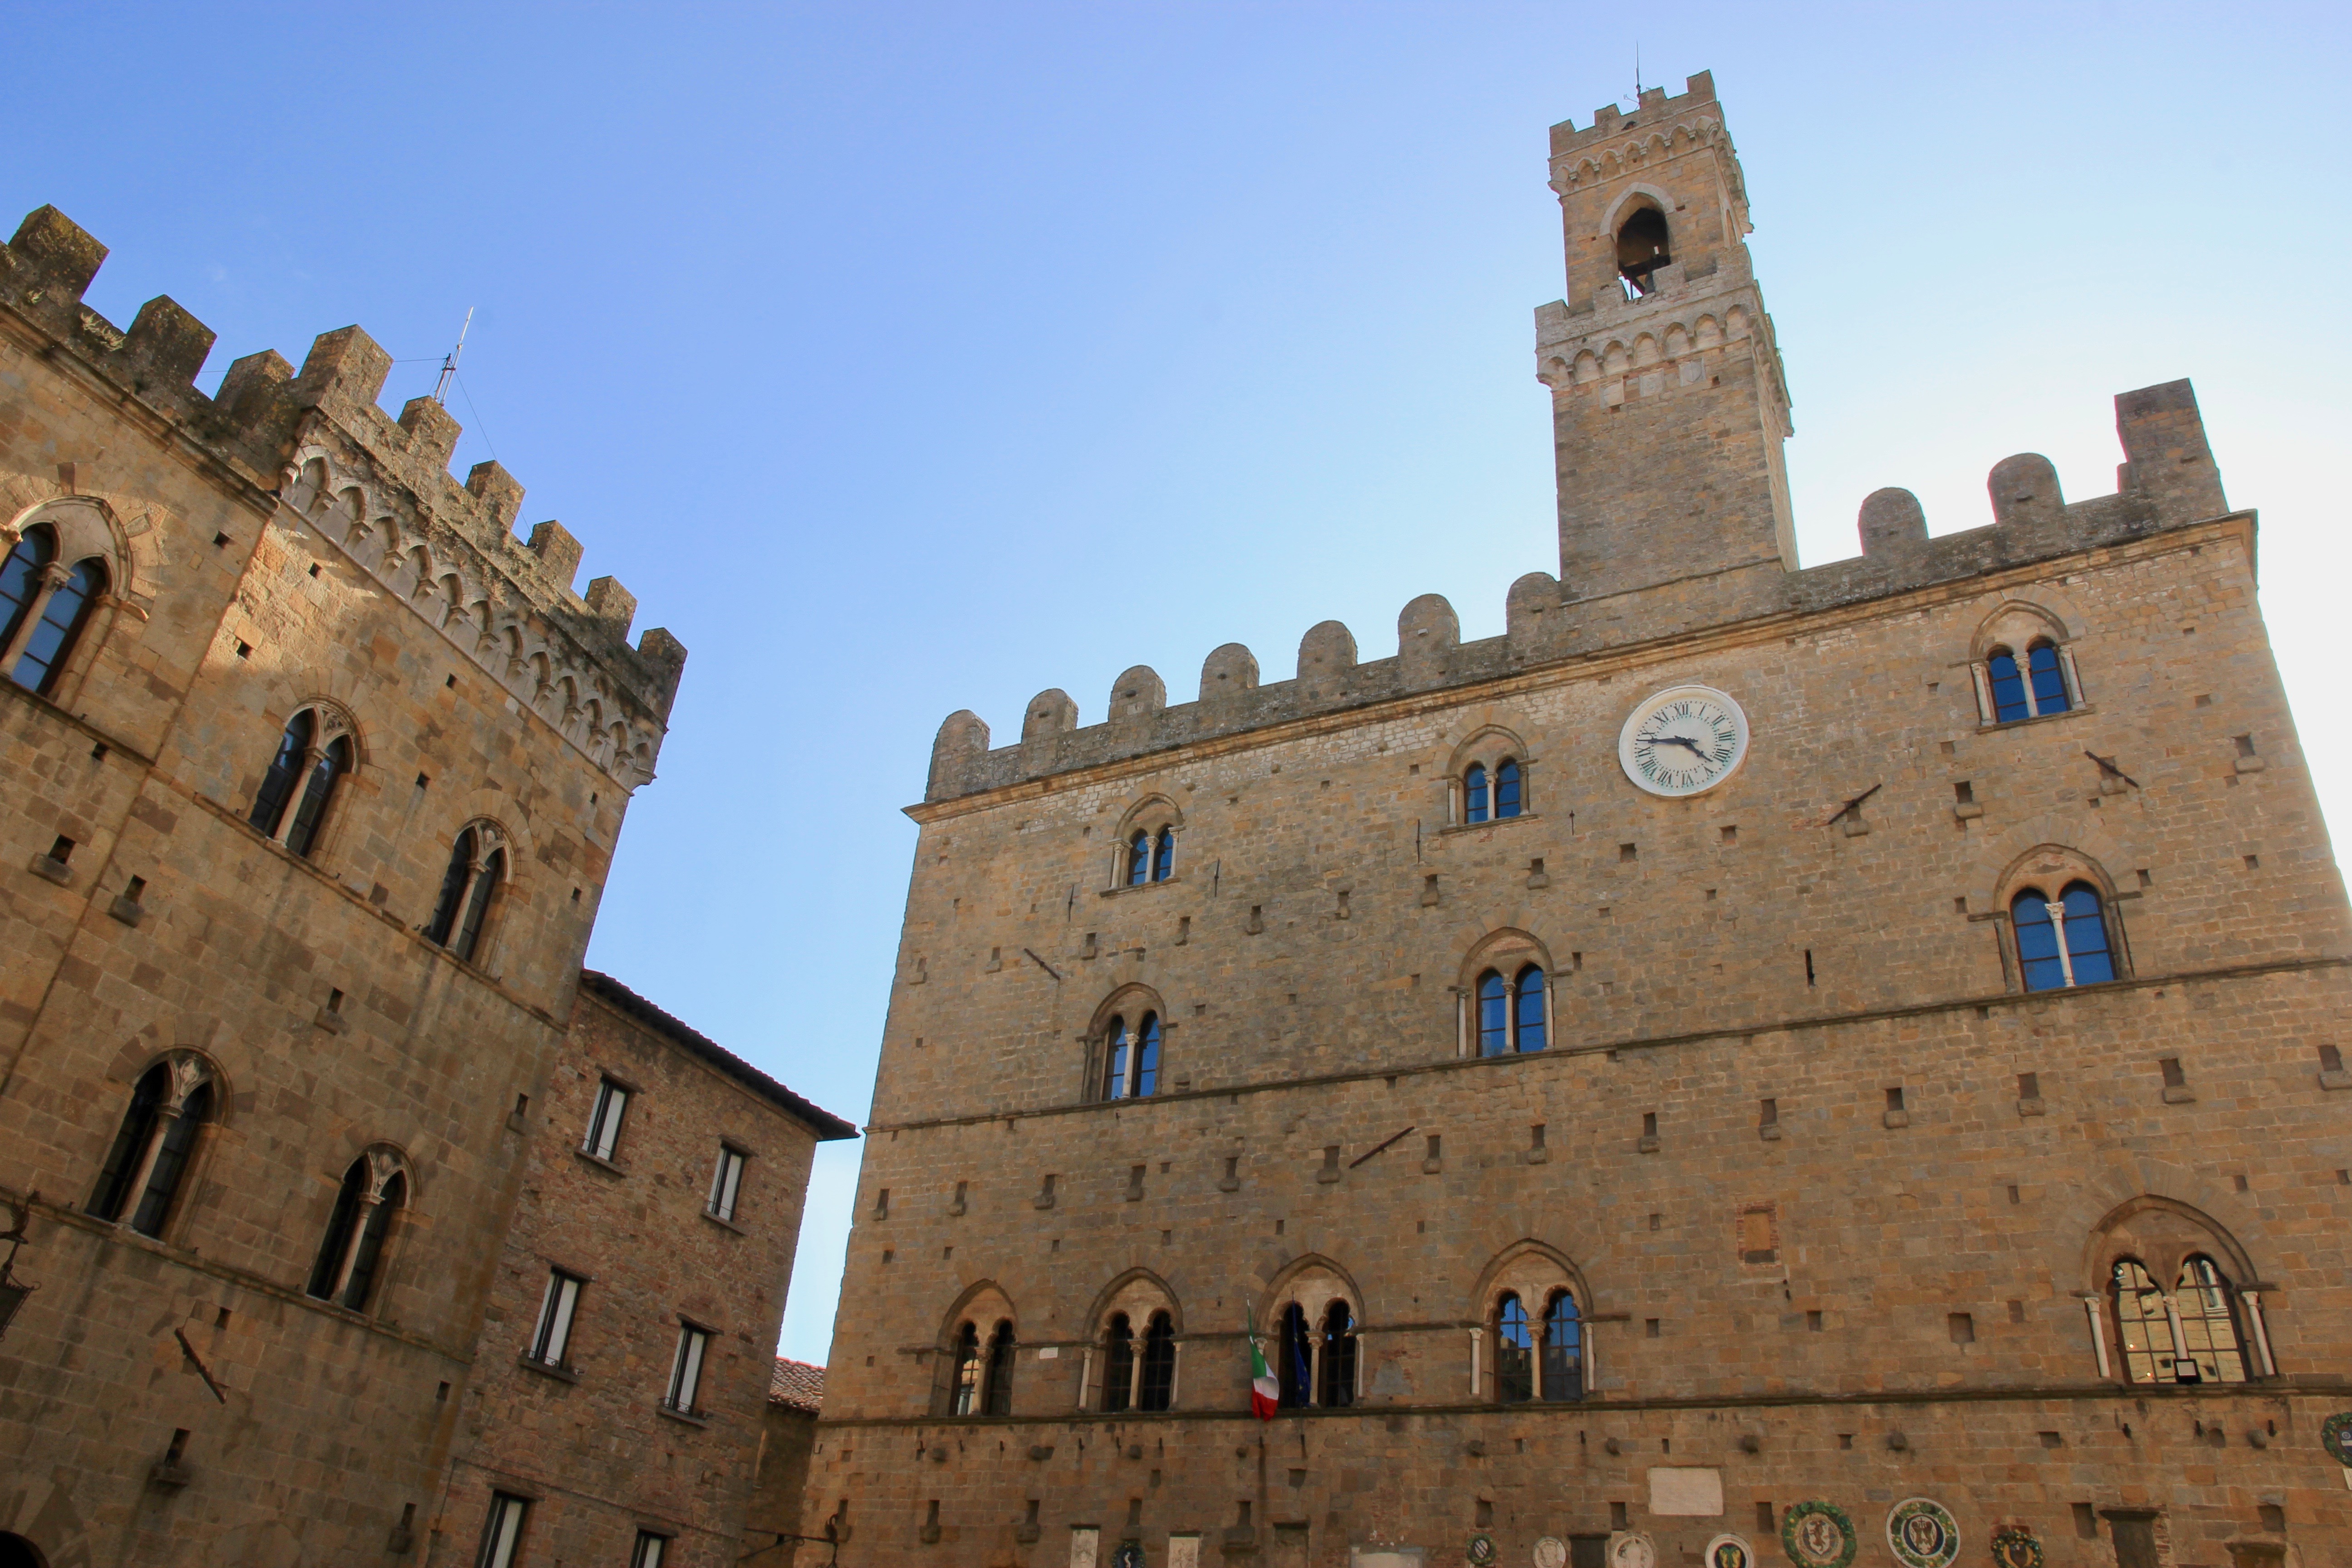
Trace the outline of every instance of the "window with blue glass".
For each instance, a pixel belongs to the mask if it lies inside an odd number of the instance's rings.
[[[2041,638],[2029,646],[2022,660],[2011,648],[1995,648],[1987,658],[1987,668],[1995,723],[2068,712],[2073,705],[2063,662],[2054,643]]]
[[[2024,987],[2029,992],[2111,982],[2116,975],[2103,899],[2087,881],[2077,880],[2066,885],[2054,900],[2042,889],[2028,888],[2015,895],[2011,910]]]
[[[1571,1402],[1582,1398],[1581,1323],[1573,1294],[1563,1289],[1553,1294],[1545,1311],[1543,1341],[1539,1373],[1539,1397],[1546,1402]]]
[[[1464,823],[1475,824],[1517,817],[1524,812],[1523,771],[1515,759],[1504,758],[1490,770],[1484,763],[1472,763],[1465,771],[1462,778]]]
[[[1479,976],[1475,995],[1479,1055],[1487,1057],[1543,1050],[1547,1044],[1547,1007],[1549,997],[1545,973],[1538,965],[1527,964],[1509,980],[1498,970],[1487,970]]]
[[[1495,1398],[1500,1403],[1517,1403],[1530,1401],[1535,1395],[1535,1346],[1531,1327],[1524,1303],[1515,1292],[1505,1292],[1498,1301],[1494,1331]]]
[[[45,525],[26,529],[0,565],[0,668],[17,685],[45,694],[52,689],[108,580],[104,564],[94,556],[68,566],[58,563],[57,535]]]
[[[1131,1029],[1124,1016],[1113,1016],[1105,1035],[1105,1071],[1102,1099],[1112,1100],[1150,1097],[1156,1092],[1163,1026],[1155,1011],[1143,1013]]]
[[[1174,838],[1172,826],[1163,826],[1155,834],[1139,829],[1129,837],[1125,853],[1124,882],[1126,886],[1136,887],[1171,879],[1173,868]]]

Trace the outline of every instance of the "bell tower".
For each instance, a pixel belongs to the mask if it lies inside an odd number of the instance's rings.
[[[1568,299],[1538,308],[1538,375],[1552,390],[1563,597],[1571,603],[1686,582],[1709,600],[1743,597],[1738,579],[1797,568],[1781,446],[1791,429],[1783,369],[1743,238],[1750,228],[1741,171],[1707,72],[1690,77],[1681,96],[1646,89],[1631,115],[1605,106],[1585,131],[1565,121],[1551,128],[1550,184],[1562,206]]]

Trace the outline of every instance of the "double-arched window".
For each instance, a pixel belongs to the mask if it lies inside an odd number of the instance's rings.
[[[966,1320],[958,1331],[951,1413],[959,1415],[1010,1414],[1011,1388],[1016,1344],[1012,1321],[1000,1319],[983,1348],[977,1322]]]
[[[1128,1312],[1113,1312],[1105,1333],[1101,1407],[1106,1413],[1165,1411],[1171,1407],[1174,1389],[1175,1349],[1171,1318],[1167,1310],[1154,1310],[1148,1319],[1139,1357],[1136,1338]]]
[[[1304,1305],[1295,1300],[1285,1306],[1277,1322],[1277,1405],[1286,1408],[1349,1406],[1356,1402],[1359,1371],[1359,1341],[1352,1310],[1346,1299],[1335,1296],[1324,1308],[1318,1330]]]
[[[1478,1048],[1481,1057],[1544,1050],[1547,1043],[1547,986],[1545,972],[1533,963],[1519,969],[1516,976],[1507,982],[1501,971],[1489,968],[1479,976],[1475,990]]]
[[[1523,774],[1517,760],[1505,757],[1490,772],[1484,763],[1471,763],[1463,774],[1464,822],[1473,824],[1517,817],[1523,810]]]
[[[248,824],[299,856],[308,857],[316,844],[338,783],[352,771],[354,752],[352,741],[340,719],[317,708],[304,708],[290,719],[248,814]]]
[[[1522,1403],[1538,1399],[1548,1402],[1572,1402],[1583,1397],[1582,1325],[1573,1293],[1561,1288],[1550,1293],[1539,1321],[1531,1320],[1522,1299],[1516,1291],[1505,1291],[1498,1299],[1492,1326],[1496,1399],[1501,1403]]]
[[[2126,1382],[2154,1384],[2243,1383],[2249,1380],[2248,1361],[2239,1329],[2234,1289],[2210,1257],[2196,1253],[2184,1259],[2175,1289],[2168,1293],[2160,1288],[2137,1258],[2119,1258],[2113,1266],[2110,1289]]]
[[[58,535],[46,524],[27,527],[0,563],[0,671],[19,686],[46,694],[53,689],[94,605],[108,588],[108,574],[104,563],[95,554],[68,565],[58,560]]]
[[[1127,843],[1124,879],[1125,885],[1134,887],[1170,880],[1172,876],[1175,837],[1173,826],[1163,826],[1155,834],[1139,829],[1133,833]]]
[[[2024,888],[2012,898],[2011,914],[2025,990],[2036,991],[2096,984],[2115,980],[2116,970],[2104,902],[2097,889],[2088,880],[2069,881],[2054,900],[2041,888]]]
[[[85,1211],[101,1221],[121,1224],[150,1237],[160,1237],[170,1218],[204,1127],[215,1113],[217,1089],[209,1067],[193,1055],[178,1055],[149,1068],[135,1083],[131,1098]]]
[[[1110,1100],[1149,1097],[1155,1093],[1159,1077],[1162,1026],[1157,1012],[1144,1012],[1131,1030],[1123,1016],[1113,1016],[1105,1033],[1105,1069],[1101,1098]]]
[[[2058,647],[2049,638],[2037,638],[2029,645],[2022,659],[2010,647],[1996,647],[1988,654],[1986,668],[1992,700],[1994,723],[2066,712],[2073,705]]]
[[[379,1275],[384,1247],[394,1218],[408,1198],[408,1176],[397,1155],[373,1149],[355,1160],[345,1173],[306,1291],[310,1296],[357,1311],[366,1308]]]
[[[508,866],[502,837],[491,824],[478,823],[461,831],[453,848],[432,918],[425,930],[425,937],[462,960],[476,961],[484,929]]]

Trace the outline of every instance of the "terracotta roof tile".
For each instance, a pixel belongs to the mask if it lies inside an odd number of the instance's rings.
[[[825,1372],[823,1366],[777,1357],[772,1370],[769,1397],[771,1401],[815,1415],[822,1413]]]

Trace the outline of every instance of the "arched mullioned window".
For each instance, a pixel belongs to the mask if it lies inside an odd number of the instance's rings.
[[[452,851],[433,916],[425,931],[426,938],[462,959],[476,962],[485,925],[507,868],[506,850],[496,828],[488,823],[478,823],[461,831]]]
[[[1105,1335],[1101,1408],[1108,1413],[1122,1413],[1130,1407],[1134,1379],[1134,1332],[1126,1312],[1112,1313]]]
[[[1349,1307],[1345,1300],[1336,1299],[1329,1303],[1323,1316],[1318,1403],[1327,1408],[1353,1405],[1357,1386],[1358,1341]]]
[[[1507,756],[1496,763],[1491,771],[1485,763],[1473,762],[1462,773],[1463,821],[1470,825],[1518,817],[1524,810],[1524,776],[1520,763]]]
[[[1553,1292],[1545,1311],[1539,1372],[1539,1397],[1546,1402],[1573,1402],[1583,1397],[1582,1326],[1574,1296],[1565,1289]]]
[[[1175,1345],[1171,1316],[1165,1310],[1152,1312],[1146,1327],[1140,1361],[1136,1408],[1148,1412],[1164,1411],[1171,1408],[1175,1384]]]
[[[1106,1100],[1150,1097],[1156,1092],[1163,1026],[1156,1012],[1145,1012],[1130,1031],[1124,1017],[1116,1016],[1109,1021],[1105,1037],[1105,1074],[1101,1097]]]
[[[1525,1305],[1516,1292],[1506,1292],[1499,1298],[1494,1320],[1493,1340],[1496,1398],[1500,1403],[1527,1402],[1535,1396],[1534,1340]]]
[[[977,1325],[969,1320],[961,1324],[956,1342],[954,1379],[950,1406],[951,1415],[965,1415],[979,1414],[982,1408],[986,1371]]]
[[[295,713],[283,733],[248,816],[249,824],[298,855],[308,858],[317,842],[338,783],[352,769],[354,755],[352,740],[339,718],[308,707]]]
[[[156,1064],[141,1076],[85,1212],[100,1220],[122,1225],[151,1237],[160,1237],[172,1213],[203,1128],[215,1113],[217,1091],[209,1068],[201,1059],[184,1054]]]
[[[26,528],[0,564],[0,670],[19,686],[46,694],[54,687],[94,605],[108,587],[108,574],[104,563],[94,555],[67,565],[58,560],[58,542],[56,531],[45,524]]]
[[[1490,788],[1487,771],[1482,763],[1472,763],[1464,773],[1465,821],[1470,823],[1483,823],[1490,818]]]
[[[1013,1324],[1009,1320],[1002,1320],[996,1324],[989,1343],[985,1382],[984,1401],[985,1412],[990,1415],[1009,1415],[1011,1410],[1012,1388],[1017,1345]]]
[[[1173,827],[1163,826],[1155,834],[1138,829],[1128,841],[1125,879],[1127,886],[1142,886],[1148,883],[1168,881],[1172,876],[1174,844]]]
[[[390,1228],[407,1198],[408,1178],[397,1157],[385,1151],[371,1151],[355,1160],[346,1172],[306,1290],[309,1295],[357,1311],[364,1309],[372,1296]]]
[[[2011,912],[2024,989],[2033,991],[2084,985],[2115,980],[2116,973],[2102,897],[2089,882],[2078,879],[2067,884],[2054,900],[2042,889],[2029,887],[2019,891],[2012,900]]]
[[[1151,879],[1156,882],[1163,882],[1171,879],[1175,839],[1172,828],[1164,826],[1157,836],[1153,850]]]
[[[1310,1405],[1313,1389],[1312,1361],[1312,1331],[1304,1308],[1295,1300],[1285,1307],[1280,1318],[1277,1353],[1278,1406],[1286,1408],[1302,1408]]]
[[[2119,1258],[2112,1268],[2111,1297],[2126,1382],[2155,1384],[2242,1383],[2249,1380],[2248,1361],[2239,1330],[2234,1291],[2212,1258],[2200,1253],[2184,1259],[2175,1290],[2167,1295],[2137,1258]]]
[[[1537,964],[1527,964],[1508,982],[1498,970],[1487,970],[1480,975],[1476,988],[1478,1053],[1484,1057],[1543,1050],[1547,1043],[1547,1005],[1549,994],[1544,971]]]
[[[1985,668],[1992,705],[1992,721],[1998,723],[2070,711],[2074,705],[2066,669],[2058,646],[2049,638],[2037,638],[2029,645],[2022,659],[2009,647],[1995,647],[1986,657]]]
[[[1494,781],[1494,809],[1496,819],[1513,818],[1521,814],[1521,771],[1516,760],[1505,759],[1496,768]]]

